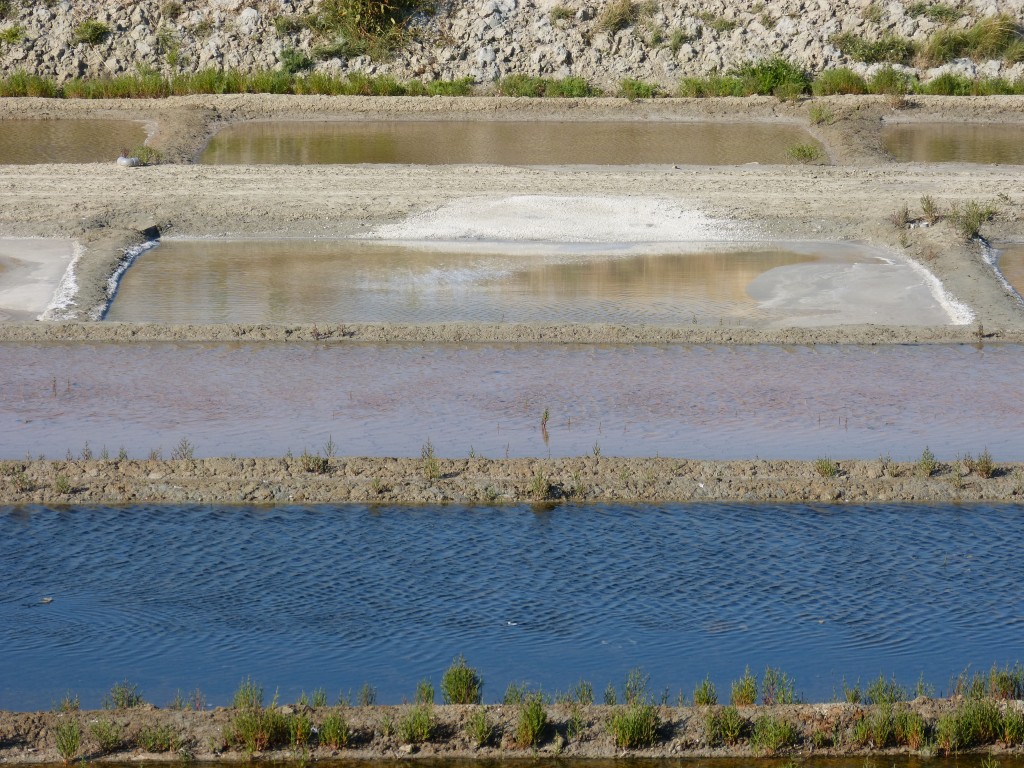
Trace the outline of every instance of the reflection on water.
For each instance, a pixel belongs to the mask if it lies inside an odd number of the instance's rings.
[[[809,243],[749,246],[698,244],[679,254],[686,244],[658,246],[543,244],[447,244],[439,249],[358,241],[287,241],[170,241],[142,255],[126,273],[105,319],[131,322],[202,323],[386,322],[391,323],[481,322],[599,323],[680,325],[689,323],[770,326],[871,322],[945,324],[950,319],[919,276],[906,266],[882,259],[877,251],[855,244]],[[814,276],[800,270],[799,265],[816,265]],[[863,290],[864,281],[882,281],[870,290]]]
[[[755,123],[601,122],[391,121],[344,122],[278,121],[239,123],[227,127],[214,136],[200,160],[208,164],[345,164],[368,163],[435,164],[567,165],[697,164],[792,163],[786,149],[795,144],[818,143],[800,126]]]
[[[16,164],[114,162],[123,150],[139,146],[146,138],[146,131],[140,122],[121,120],[63,119],[51,120],[0,120],[0,164]]]
[[[122,445],[136,458],[162,447],[165,456],[186,435],[200,456],[279,455],[323,446],[332,436],[340,455],[417,456],[428,438],[441,456],[465,457],[471,448],[485,457],[589,455],[597,442],[604,455],[712,458],[873,458],[890,453],[897,460],[915,459],[927,445],[944,461],[988,448],[998,461],[1024,457],[1024,350],[1020,346],[732,347],[464,344],[140,344],[56,343],[0,345],[0,458],[22,458],[27,454],[63,457],[69,449],[78,454],[87,440],[97,454],[104,445],[114,455]],[[547,443],[537,427],[544,409],[550,410]]]
[[[526,681],[551,693],[586,678],[599,690],[638,665],[651,675],[652,691],[688,692],[708,673],[721,691],[749,665],[753,671],[776,665],[795,678],[798,693],[811,700],[830,700],[842,679],[868,681],[884,671],[911,687],[921,673],[940,690],[968,663],[976,669],[1015,661],[1024,606],[1024,563],[1010,543],[1024,538],[1024,509],[1018,506],[836,506],[598,505],[535,510],[525,506],[499,508],[322,506],[277,508],[145,506],[122,508],[0,508],[0,640],[5,662],[0,708],[47,708],[71,687],[86,706],[95,706],[113,681],[129,677],[152,702],[166,703],[176,690],[200,686],[213,704],[224,704],[246,674],[293,702],[301,690],[356,691],[364,681],[377,687],[382,702],[397,703],[424,677],[436,682],[453,657],[461,652],[483,673],[485,701],[498,701],[510,680]]]
[[[1020,125],[998,125],[942,123],[918,123],[914,124],[889,124],[882,128],[882,139],[885,149],[899,161],[1024,164],[1024,128]]]

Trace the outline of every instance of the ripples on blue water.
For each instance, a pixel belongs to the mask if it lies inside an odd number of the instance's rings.
[[[371,682],[382,703],[398,703],[425,677],[438,682],[451,657],[462,653],[485,677],[485,701],[498,700],[511,680],[563,690],[583,676],[599,690],[638,665],[650,673],[653,690],[690,693],[708,672],[723,693],[748,663],[755,672],[770,663],[793,675],[804,698],[829,700],[848,681],[892,674],[911,686],[921,673],[941,691],[966,664],[985,668],[1023,658],[1024,569],[1018,545],[1024,535],[1024,506],[759,506],[719,505],[508,507],[311,507],[245,508],[142,506],[126,508],[0,508],[0,645],[4,657],[0,709],[47,708],[67,690],[79,692],[84,706],[95,706],[113,682],[128,677],[157,705],[167,704],[177,689],[202,688],[212,704],[226,703],[240,679],[250,674],[286,701],[322,685],[333,696]]]

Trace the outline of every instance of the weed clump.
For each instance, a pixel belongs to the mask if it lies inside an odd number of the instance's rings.
[[[711,709],[706,716],[704,725],[705,739],[710,746],[727,745],[734,745],[740,742],[749,731],[749,723],[739,712],[735,706]]]
[[[418,704],[411,707],[399,720],[396,726],[396,733],[402,744],[418,744],[430,741],[433,735],[434,727],[432,706],[424,704]]]
[[[754,705],[757,699],[757,681],[755,676],[751,674],[749,667],[746,667],[743,675],[738,681],[734,681],[731,686],[731,690],[730,703],[734,706],[750,706]]]
[[[771,667],[766,667],[762,681],[762,703],[767,706],[778,704],[792,704],[796,702],[795,683],[785,672]]]
[[[351,734],[347,721],[340,711],[335,710],[329,713],[324,719],[319,728],[319,738],[321,743],[335,750],[345,748],[349,745]]]
[[[483,681],[476,669],[469,667],[462,655],[456,657],[441,678],[441,690],[445,704],[481,704]]]
[[[515,730],[515,742],[519,747],[524,748],[539,747],[544,738],[548,723],[544,693],[538,692],[527,694],[520,703]]]
[[[810,91],[810,78],[802,68],[786,59],[777,57],[740,66],[728,74],[740,79],[747,94],[774,95],[786,98],[793,98]]]
[[[148,753],[164,753],[178,750],[181,745],[181,737],[171,725],[155,725],[142,728],[137,737],[137,743]]]
[[[774,754],[785,748],[795,745],[798,741],[798,734],[795,726],[786,720],[769,715],[761,718],[754,722],[750,741],[752,746],[755,750],[764,752],[768,754]]]
[[[886,34],[874,41],[867,40],[853,33],[840,33],[832,36],[829,41],[842,54],[852,60],[869,64],[881,63],[898,64],[909,64],[916,52],[916,48],[912,40],[891,34]]]
[[[74,31],[73,35],[73,39],[76,44],[86,44],[91,46],[95,46],[107,39],[111,33],[110,27],[105,23],[93,20],[88,20],[79,24]]]
[[[999,211],[998,206],[993,203],[985,203],[971,200],[962,205],[954,203],[949,213],[948,218],[959,235],[966,240],[970,240],[980,236],[980,230],[983,224],[992,220],[996,217]]]
[[[618,709],[609,717],[607,727],[617,747],[625,749],[641,749],[649,747],[656,743],[661,723],[657,708],[651,703],[637,700]]]
[[[97,745],[101,753],[108,754],[115,751],[121,747],[123,743],[123,731],[120,725],[108,719],[100,719],[90,725],[90,732]]]
[[[867,83],[863,77],[847,67],[842,67],[821,72],[812,84],[812,91],[815,96],[840,95],[859,95],[868,93]]]
[[[828,457],[823,457],[815,460],[814,465],[814,469],[817,474],[824,478],[833,478],[839,475],[840,469],[839,464]]]
[[[716,688],[708,676],[696,686],[693,695],[694,706],[712,706],[717,704],[718,700]]]
[[[597,20],[597,28],[612,36],[619,31],[631,26],[638,20],[640,8],[633,0],[613,0],[602,12]]]
[[[659,87],[655,84],[631,78],[625,78],[620,81],[618,95],[630,100],[649,99],[655,98],[661,94]]]
[[[976,61],[995,59],[1004,59],[1010,61],[1018,61],[1024,58],[1024,38],[1021,33],[1021,28],[1014,18],[1005,14],[981,20],[967,30],[951,29],[943,29],[936,32],[928,41],[921,52],[921,57],[925,66],[936,66],[966,57]]]
[[[129,709],[141,706],[143,703],[143,699],[136,685],[124,680],[113,685],[110,690],[105,696],[103,702],[103,708],[120,710]]]
[[[485,708],[479,706],[472,713],[466,723],[465,732],[471,743],[477,747],[483,747],[488,745],[492,741],[494,733],[494,726],[489,717]]]
[[[70,764],[76,757],[80,748],[82,732],[81,727],[77,720],[69,718],[61,720],[54,729],[54,736],[57,750],[65,764]]]
[[[933,453],[927,446],[922,453],[916,465],[916,474],[920,477],[930,477],[936,473],[939,468],[939,463]],[[869,685],[868,692],[869,700],[876,701],[871,697],[872,689]]]
[[[794,160],[801,163],[810,163],[820,159],[822,155],[821,149],[816,144],[806,143],[800,143],[788,147],[786,151],[788,156]]]

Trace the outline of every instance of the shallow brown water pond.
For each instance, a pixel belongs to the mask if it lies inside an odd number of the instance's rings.
[[[714,165],[756,163],[792,163],[786,149],[796,144],[819,144],[799,126],[750,123],[417,121],[276,121],[241,123],[229,126],[214,136],[200,160],[207,164],[348,164],[371,163],[421,164],[590,165],[678,164]]]
[[[998,258],[997,265],[1004,278],[1019,295],[1024,296],[1024,243],[1004,243],[998,245]]]
[[[147,137],[143,123],[123,120],[81,120],[75,119],[41,120],[15,119],[0,121],[0,164],[17,164],[115,162],[123,150],[129,150],[142,144]]]
[[[959,124],[951,123],[918,123],[914,124],[889,124],[882,128],[882,139],[885,149],[899,161],[908,162],[959,162],[993,164],[1024,164],[1024,125]]]
[[[170,241],[142,254],[124,276],[106,319],[122,321],[178,323],[317,322],[527,322],[655,324],[830,325],[866,322],[943,325],[951,320],[921,276],[905,264],[893,262],[882,252],[857,244],[826,243],[734,244],[607,244],[503,243],[391,244],[367,241]]]

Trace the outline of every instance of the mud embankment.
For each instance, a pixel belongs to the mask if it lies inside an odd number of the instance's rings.
[[[291,503],[468,504],[634,502],[893,502],[938,503],[961,501],[1018,502],[1024,500],[1024,464],[999,464],[989,478],[959,462],[923,467],[919,464],[875,461],[706,461],[664,458],[623,458],[596,456],[561,459],[458,459],[350,458],[304,456],[284,458],[27,460],[0,462],[0,496],[6,503],[77,504],[190,503],[265,504]]]

